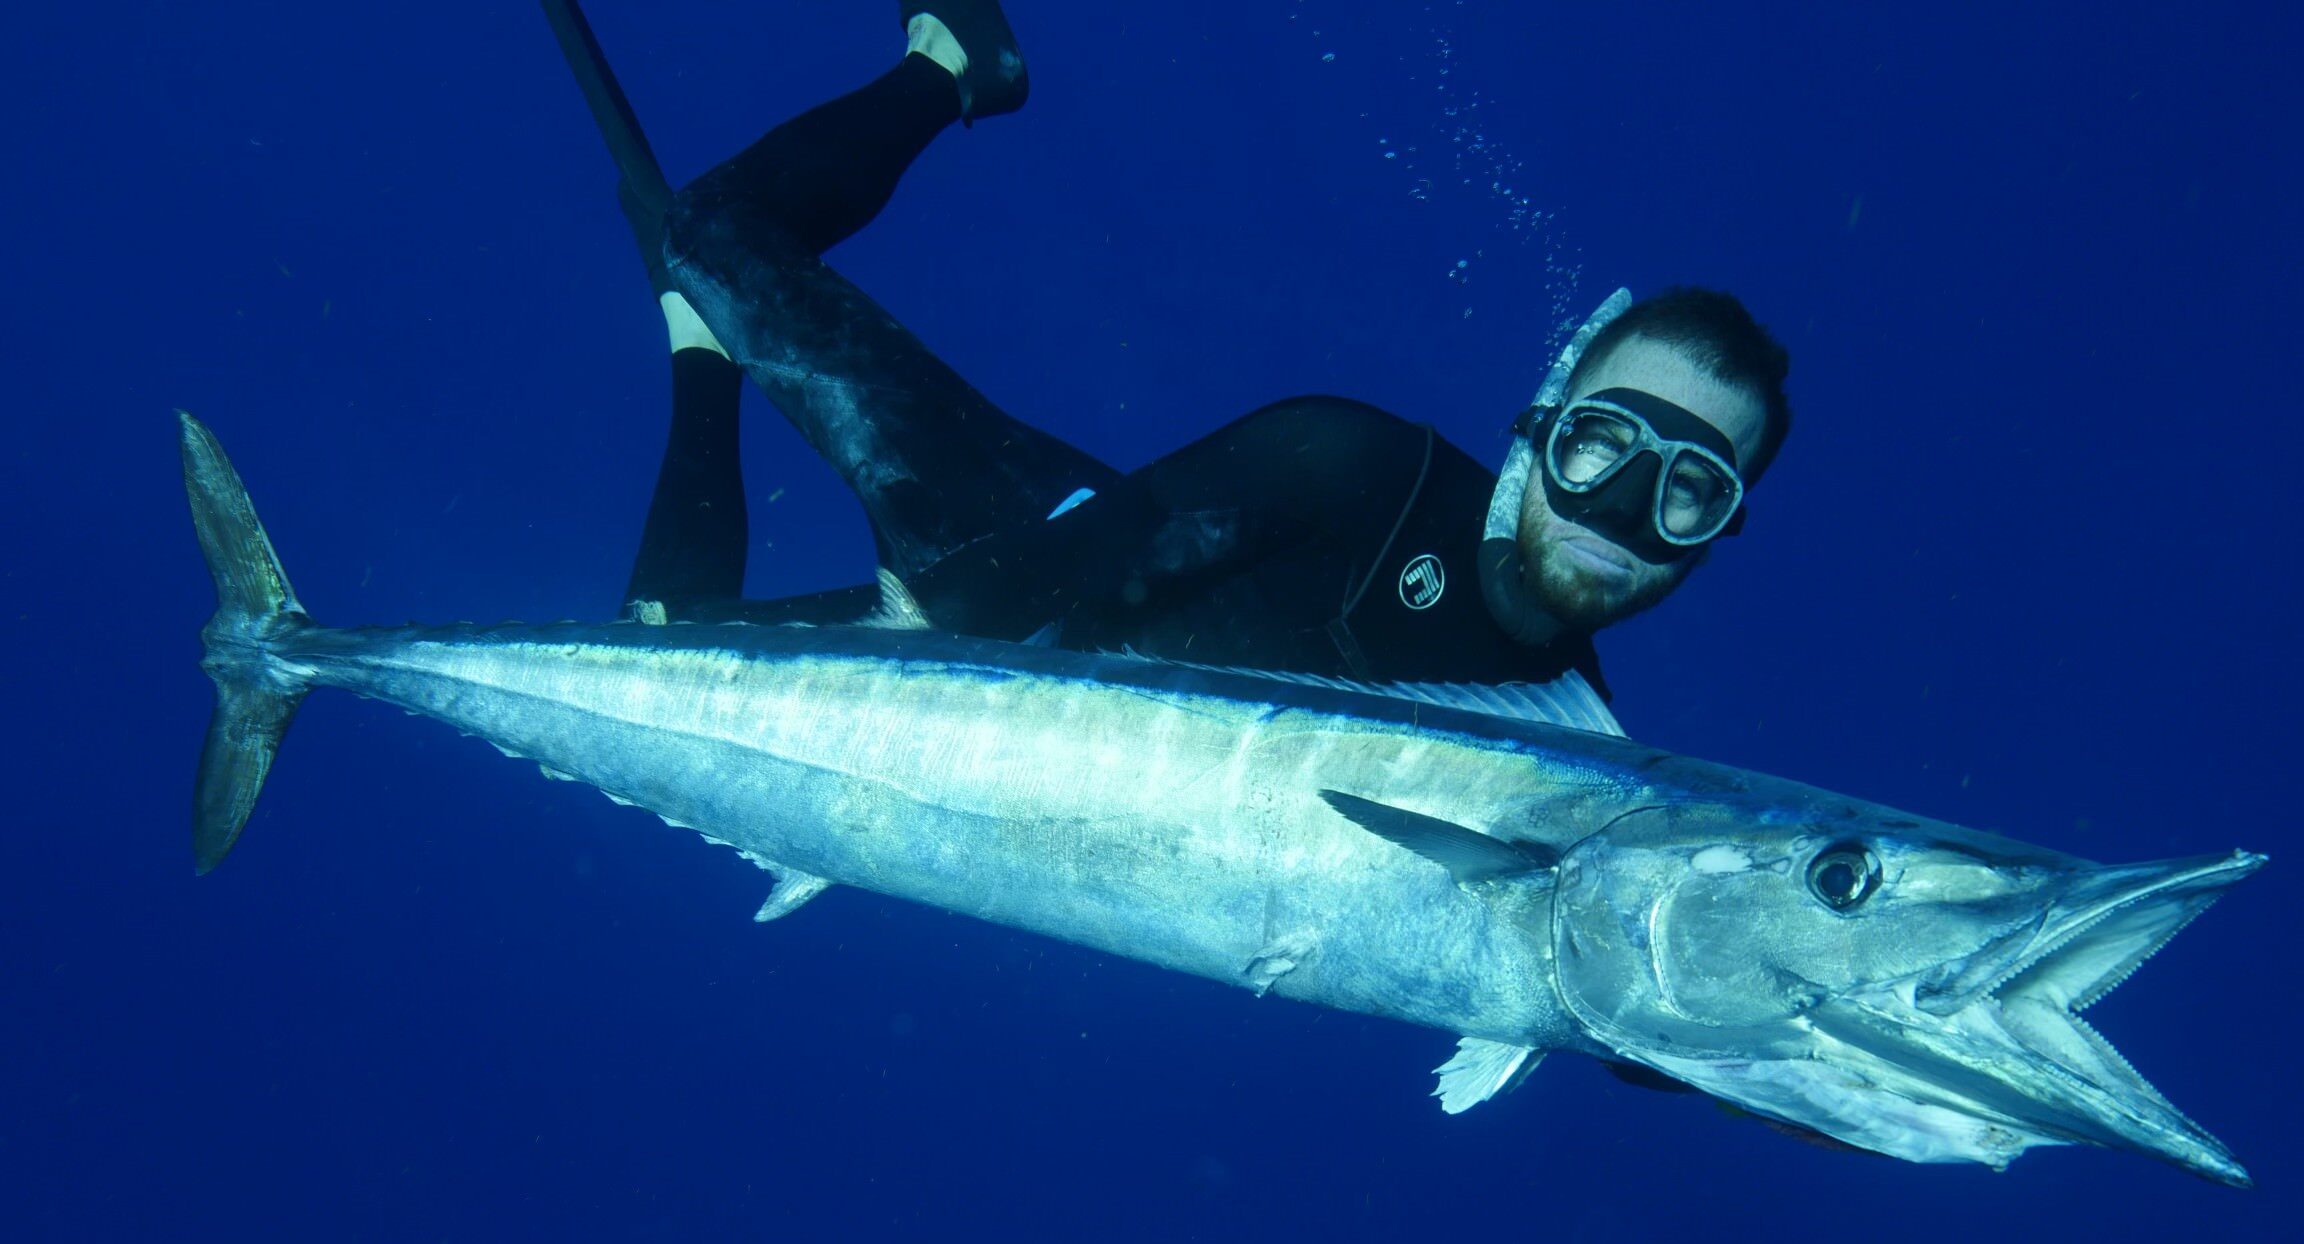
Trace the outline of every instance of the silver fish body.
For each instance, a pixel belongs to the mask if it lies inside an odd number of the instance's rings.
[[[310,685],[338,687],[422,714],[738,849],[770,869],[875,891],[1279,995],[1509,1043],[1556,1048],[1576,1044],[1552,987],[1548,886],[1456,884],[1445,869],[1359,827],[1319,796],[1334,790],[1447,819],[1495,836],[1564,849],[1634,802],[1670,798],[1636,776],[1662,754],[1583,731],[1245,675],[912,631],[572,623],[558,626],[335,631],[302,626],[267,651]]]
[[[2222,1144],[2172,1106],[2079,1017],[2265,858],[2246,852],[2114,867],[1629,742],[1577,681],[1548,689],[1376,688],[1012,645],[925,631],[898,584],[878,625],[816,628],[601,625],[331,629],[313,623],[294,594],[237,476],[207,428],[184,416],[185,481],[220,605],[203,633],[217,697],[196,782],[193,843],[203,872],[235,845],[301,696],[331,686],[422,713],[737,849],[777,877],[761,919],[785,915],[831,884],[866,888],[1263,992],[1442,1029],[1462,1038],[1437,1095],[1454,1112],[1507,1088],[1547,1050],[1571,1050],[1648,1068],[1765,1116],[1907,1160],[2007,1163],[2034,1145],[2084,1143],[2132,1149],[2232,1185],[2248,1176]]]

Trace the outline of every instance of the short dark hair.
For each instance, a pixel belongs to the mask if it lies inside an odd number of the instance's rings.
[[[1710,376],[1757,396],[1766,408],[1762,436],[1750,462],[1740,465],[1747,484],[1757,480],[1773,460],[1790,430],[1792,414],[1783,386],[1789,370],[1789,353],[1731,293],[1696,287],[1674,287],[1632,304],[1589,343],[1570,378],[1571,387],[1614,348],[1635,335],[1677,348]]]

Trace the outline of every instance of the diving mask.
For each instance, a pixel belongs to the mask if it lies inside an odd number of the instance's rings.
[[[1722,535],[1731,535],[1741,528],[1743,489],[1733,445],[1718,429],[1676,404],[1637,389],[1607,389],[1564,406],[1532,405],[1514,428],[1536,448],[1549,502],[1556,513],[1596,532],[1655,565],[1670,562]]]

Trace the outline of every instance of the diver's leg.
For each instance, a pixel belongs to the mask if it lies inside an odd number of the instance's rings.
[[[748,540],[748,515],[739,457],[738,409],[744,374],[717,351],[688,347],[672,353],[672,415],[668,438],[624,600],[661,602],[675,617],[687,617],[696,603],[736,600],[742,595]]]
[[[819,255],[868,224],[887,204],[904,172],[933,139],[960,116],[952,75],[924,55],[909,52],[895,67],[863,87],[781,123],[751,145],[703,175],[679,193],[692,209],[742,210],[780,227],[807,252]]]
[[[864,226],[885,206],[908,165],[952,122],[1013,111],[1023,105],[1029,84],[1013,36],[995,0],[908,0],[900,6],[907,30],[907,54],[876,81],[776,126],[763,138],[698,179],[684,193],[697,205],[742,201],[783,226],[806,249],[820,255]]]
[[[662,260],[662,217],[671,193],[645,135],[580,8],[571,0],[543,0],[543,9],[619,172],[618,200],[631,227],[654,294],[666,316],[671,338],[672,414],[667,445],[624,600],[655,602],[684,617],[701,603],[736,600],[741,594],[748,543],[748,522],[738,448],[738,412],[743,375],[681,301]]]
[[[1002,413],[869,297],[786,234],[738,211],[689,210],[685,195],[676,198],[667,229],[672,273],[696,311],[733,358],[854,489],[872,522],[883,564],[904,578],[992,531],[1044,518],[1076,491],[1102,487],[1117,474],[1083,452]]]
[[[651,288],[667,320],[672,374],[671,415],[667,441],[624,601],[661,603],[672,618],[692,619],[701,605],[741,599],[749,540],[747,503],[741,469],[739,412],[744,376],[675,290],[662,259],[662,198],[653,198],[629,176],[619,182],[618,196],[644,260]]]
[[[646,140],[575,3],[545,0],[544,7],[621,173],[620,194],[671,327],[675,357],[674,426],[633,578],[634,598],[690,602],[694,591],[734,592],[742,580],[746,539],[729,353],[707,322],[748,344],[735,354],[809,440],[847,478],[867,507],[885,565],[906,575],[998,527],[1043,516],[1067,498],[1115,476],[1092,458],[1004,416],[816,256],[875,216],[912,160],[955,116],[990,116],[1022,105],[1027,81],[1011,34],[992,0],[933,0],[934,15],[909,0],[903,7],[910,48],[898,67],[868,86],[783,125],[683,193],[681,214],[693,236],[680,246],[691,294],[707,291],[702,319],[665,270],[661,230],[669,193]]]
[[[904,577],[994,530],[1043,518],[1077,490],[1097,488],[1116,474],[1081,451],[1006,416],[869,298],[822,262],[820,253],[876,216],[911,160],[961,113],[968,71],[940,62],[918,19],[912,25],[914,50],[876,82],[784,124],[675,195],[666,217],[666,256],[672,279],[714,338],[856,491],[870,517],[884,565]],[[965,61],[1013,65],[1014,92],[997,98],[981,83],[972,98],[979,116],[1021,103],[1022,66],[1009,42]],[[997,5],[966,5],[979,18]],[[988,27],[956,19],[955,29]]]

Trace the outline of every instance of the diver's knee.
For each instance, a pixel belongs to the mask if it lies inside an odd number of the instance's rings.
[[[719,275],[717,279],[730,284],[748,283],[820,264],[820,258],[799,241],[775,215],[747,196],[717,185],[711,173],[673,194],[664,217],[665,262],[677,273],[683,266],[696,265]]]
[[[725,201],[700,180],[682,188],[673,194],[663,215],[663,244],[666,260],[676,266],[706,248],[708,237],[726,213]]]

